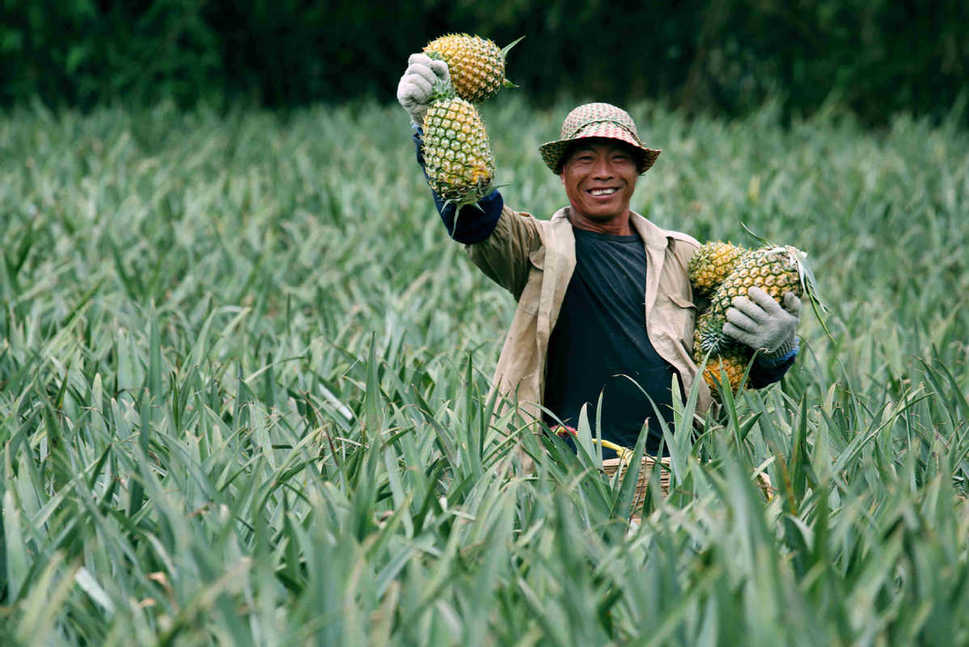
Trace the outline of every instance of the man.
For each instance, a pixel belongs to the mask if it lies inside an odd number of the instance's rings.
[[[455,224],[455,209],[434,196],[439,213],[452,237],[465,245],[470,258],[484,273],[517,297],[518,305],[498,362],[493,384],[502,396],[518,402],[522,412],[549,425],[576,425],[583,404],[592,419],[602,395],[601,433],[604,439],[630,448],[644,429],[648,435],[645,449],[653,455],[660,449],[662,435],[656,411],[670,422],[673,378],[686,394],[699,374],[691,353],[696,312],[686,265],[699,244],[687,234],[664,230],[628,208],[638,180],[655,162],[661,151],[644,145],[629,113],[603,102],[576,107],[564,120],[560,138],[539,148],[544,162],[561,179],[569,204],[544,221],[506,207],[498,190],[462,210]],[[783,309],[761,289],[733,301],[723,332],[760,352],[750,373],[750,387],[758,388],[779,380],[794,361],[798,346],[796,331],[801,302],[792,294],[786,294]],[[398,86],[398,100],[411,116],[421,167],[420,126],[434,79],[448,79],[446,64],[415,53]],[[712,403],[709,389],[700,377],[697,412],[702,414]]]

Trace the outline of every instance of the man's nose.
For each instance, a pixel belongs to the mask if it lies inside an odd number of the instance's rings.
[[[610,179],[613,175],[611,167],[607,158],[603,156],[597,159],[593,169],[593,174],[596,179]]]

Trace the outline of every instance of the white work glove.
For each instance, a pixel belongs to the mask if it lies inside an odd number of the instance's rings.
[[[441,60],[435,60],[422,53],[410,54],[408,61],[408,66],[398,83],[397,96],[398,101],[409,114],[414,125],[421,126],[428,106],[434,84],[439,80],[446,82],[450,80],[447,64]]]
[[[753,287],[749,289],[747,297],[740,296],[735,298],[726,313],[727,322],[723,325],[723,334],[755,350],[761,350],[760,358],[768,362],[779,359],[792,351],[796,345],[796,331],[799,321],[801,302],[792,292],[784,293],[783,308],[761,288]]]

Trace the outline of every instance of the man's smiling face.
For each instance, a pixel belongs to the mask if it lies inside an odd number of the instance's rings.
[[[576,145],[568,154],[563,164],[560,176],[573,210],[590,221],[604,223],[622,217],[627,213],[639,174],[638,161],[629,146],[615,140],[596,138],[591,138]]]

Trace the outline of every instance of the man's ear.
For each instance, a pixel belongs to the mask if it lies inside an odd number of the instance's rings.
[[[559,174],[560,180],[564,186],[565,184],[565,182],[564,171],[560,173]]]

